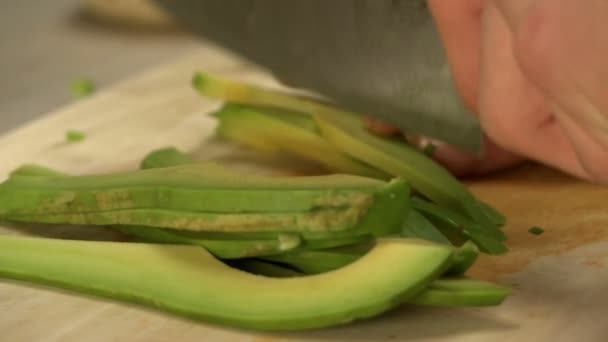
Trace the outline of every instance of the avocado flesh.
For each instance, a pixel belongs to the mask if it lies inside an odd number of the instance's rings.
[[[421,293],[408,301],[408,303],[420,305],[453,307],[462,306],[491,306],[501,304],[504,300],[511,292],[509,288],[497,285],[492,283],[479,280],[462,277],[454,278],[441,278],[434,281]]]
[[[501,304],[504,300],[512,291],[508,288],[488,282],[464,277],[447,277],[443,276],[433,281],[419,294],[412,298],[408,299],[405,303],[428,306],[451,307],[469,307],[492,306]],[[250,273],[279,278],[304,276],[305,274],[283,266],[266,261],[261,261],[253,259],[234,260],[232,266]]]
[[[62,240],[1,236],[0,241],[0,273],[3,277],[45,284],[111,298],[139,303],[193,318],[245,328],[269,330],[294,330],[326,327],[378,315],[417,295],[443,272],[450,262],[453,249],[441,245],[415,240],[396,239],[379,241],[372,250],[352,264],[335,271],[305,277],[273,278],[252,275],[227,266],[201,248],[189,246]]]
[[[288,265],[290,268],[298,270],[306,274],[317,274],[341,268],[353,262],[362,256],[371,248],[372,244],[368,243],[355,244],[319,250],[302,250],[296,249],[282,253],[275,254],[259,257],[259,259]],[[463,275],[474,263],[479,255],[479,251],[474,243],[468,242],[454,250],[452,261],[445,274],[450,276]],[[412,237],[403,237],[412,239]]]
[[[201,246],[216,257],[222,259],[233,259],[278,254],[297,248],[301,242],[299,234],[279,234],[275,237],[264,239],[238,239],[234,237],[231,239],[194,238],[179,234],[174,230],[149,227],[121,226],[114,226],[112,228],[128,235],[136,236],[142,241],[157,243],[194,245]]]
[[[312,130],[315,124],[310,117],[292,113],[284,113],[284,117],[298,120],[280,119],[281,115],[274,114],[272,109],[261,109],[228,104],[213,114],[219,121],[217,132],[219,136],[245,144],[267,152],[285,151],[318,162],[334,172],[351,174],[382,179],[391,179],[387,174],[353,159],[336,148],[320,136],[317,131]]]

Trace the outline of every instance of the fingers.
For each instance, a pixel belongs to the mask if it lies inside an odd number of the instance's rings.
[[[605,33],[608,29],[608,2],[600,0],[591,0],[582,2],[565,0],[497,0],[499,6],[510,25],[511,29],[515,36],[514,51],[518,64],[525,73],[527,78],[541,90],[556,118],[556,123],[562,132],[568,139],[583,171],[590,179],[608,183],[608,95],[608,52],[608,37]]]
[[[580,177],[587,177],[587,173],[582,167],[568,137],[564,132],[546,103],[544,95],[538,87],[527,79],[522,72],[513,52],[513,41],[511,31],[503,17],[493,2],[487,2],[482,19],[482,45],[480,75],[479,101],[478,101],[480,120],[487,134],[500,145],[510,151],[544,163]],[[516,3],[521,0],[511,0]]]
[[[523,162],[523,158],[505,150],[494,143],[486,137],[484,143],[484,155],[480,157],[466,152],[445,144],[438,144],[432,156],[437,161],[443,165],[455,175],[460,177],[485,175],[497,171],[505,169]]]

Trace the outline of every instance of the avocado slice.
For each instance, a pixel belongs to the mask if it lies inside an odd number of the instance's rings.
[[[302,242],[298,234],[266,232],[230,233],[212,232],[197,232],[153,227],[123,226],[114,226],[109,227],[128,235],[135,236],[144,241],[161,243],[184,244],[198,245],[204,247],[218,258],[227,259],[273,254],[287,251],[300,246]],[[151,168],[168,167],[178,164],[195,163],[190,157],[173,147],[166,147],[150,152],[142,161],[141,166],[147,165]],[[306,240],[305,249],[321,249],[366,242],[373,240],[371,233],[363,233],[341,236],[334,236],[328,233],[326,237],[320,236],[316,238]],[[12,177],[25,176],[55,177],[68,175],[40,165],[28,164],[15,169],[11,174]]]
[[[339,246],[339,247],[316,250],[312,250],[308,249],[304,246],[300,246],[292,250],[281,253],[258,257],[259,259],[282,264],[306,274],[317,274],[341,268],[353,262],[365,254],[373,245],[373,243],[368,242]],[[446,270],[445,274],[450,276],[463,275],[474,263],[479,255],[479,251],[475,244],[469,241],[463,245],[454,249],[454,255],[450,267]],[[412,239],[416,237],[404,237]]]
[[[9,220],[30,222],[117,225],[138,225],[190,230],[244,232],[258,231],[271,232],[301,232],[311,238],[352,230],[357,233],[378,224],[369,220],[369,216],[378,219],[385,215],[392,219],[380,228],[394,229],[397,221],[406,213],[409,188],[403,180],[396,179],[389,182],[349,175],[334,175],[299,177],[272,177],[244,175],[227,170],[213,163],[202,163],[135,171],[110,175],[37,177],[14,175],[0,185],[0,217]]]
[[[479,223],[472,220],[449,208],[443,207],[415,196],[412,200],[412,206],[443,229],[444,234],[447,230],[451,230],[453,234],[460,237],[460,239],[469,239],[476,243],[482,251],[494,254],[499,254],[507,251],[505,246],[500,242],[505,239],[504,234],[494,234],[486,229],[488,227],[482,227]]]
[[[0,276],[15,279],[44,284],[145,305],[193,318],[245,328],[269,330],[293,330],[318,328],[341,324],[378,315],[418,295],[449,266],[453,252],[451,247],[417,240],[389,239],[379,241],[371,251],[350,265],[331,272],[304,277],[270,278],[249,274],[227,266],[202,249],[193,246],[160,245],[141,243],[100,242],[0,236]]]
[[[401,237],[407,237],[418,238],[435,242],[451,245],[451,241],[430,221],[426,217],[416,210],[413,209],[408,212],[408,215],[402,226],[401,233]]]
[[[194,237],[181,234],[175,230],[150,227],[124,226],[113,226],[112,228],[125,234],[138,237],[140,241],[171,244],[184,244],[201,246],[218,258],[223,259],[233,259],[276,254],[283,253],[296,248],[301,244],[301,239],[298,234],[286,233],[263,239],[243,239],[238,236],[224,236],[219,239],[205,236]]]
[[[333,172],[351,174],[382,179],[391,179],[388,174],[357,161],[336,148],[320,136],[311,117],[292,113],[284,113],[278,114],[276,109],[250,107],[232,104],[227,104],[213,114],[219,121],[217,132],[218,136],[256,148],[262,151],[270,152],[285,151],[318,162]]]
[[[289,265],[290,267],[306,274],[316,274],[335,270],[350,264],[364,255],[373,247],[373,244],[367,243],[363,244],[359,244],[319,250],[306,250],[289,252],[259,257],[263,260]]]
[[[435,306],[445,306],[449,307],[460,306],[489,306],[498,305],[502,303],[506,297],[510,295],[511,289],[488,282],[479,280],[462,277],[454,278],[441,278],[434,281],[421,293],[408,301],[408,303],[420,305]]]
[[[444,168],[420,152],[404,143],[378,137],[368,132],[359,116],[347,113],[320,113],[314,115],[315,120],[326,138],[347,153],[356,158],[382,169],[392,175],[405,177],[412,185],[414,189],[438,204],[458,211],[487,226],[489,233],[499,236],[503,236],[501,231],[496,228],[494,223],[487,215],[487,210],[481,210],[478,202],[462,183],[455,178]]]
[[[492,306],[501,304],[507,296],[511,295],[511,289],[485,281],[463,277],[442,277],[435,280],[418,295],[407,300],[406,303],[418,305],[445,307],[469,307]],[[296,277],[306,275],[302,273],[282,265],[272,263],[267,261],[262,261],[253,259],[231,260],[230,265],[250,273],[272,277]]]

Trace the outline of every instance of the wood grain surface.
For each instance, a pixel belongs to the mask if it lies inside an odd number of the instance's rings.
[[[12,281],[0,280],[0,341],[212,341],[451,341],[608,341],[608,225],[608,189],[582,182],[536,165],[528,165],[511,171],[469,183],[474,192],[506,214],[509,222],[505,228],[511,252],[501,257],[483,256],[471,271],[472,275],[512,286],[515,293],[500,306],[491,308],[456,309],[404,306],[380,317],[341,327],[298,333],[266,333],[237,330],[189,320],[133,305]],[[130,80],[107,89],[0,137],[0,174],[4,177],[9,171],[26,162],[42,164],[75,174],[98,173],[136,168],[143,155],[154,148],[171,145],[187,151],[200,160],[218,160],[234,167],[260,173],[309,173],[320,172],[316,165],[293,159],[264,156],[217,141],[213,136],[214,122],[206,113],[218,104],[196,96],[190,85],[191,74],[199,68],[220,75],[274,85],[273,80],[263,73],[218,51],[205,50],[137,76]],[[100,228],[49,226],[12,227],[5,224],[1,233],[88,239],[119,239],[123,237]],[[80,143],[66,143],[64,135],[67,129],[83,130],[88,137]],[[541,226],[545,232],[540,235],[532,235],[527,230],[532,226]]]

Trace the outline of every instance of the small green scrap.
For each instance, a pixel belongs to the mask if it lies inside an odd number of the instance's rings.
[[[71,89],[72,93],[75,97],[82,98],[80,97],[85,97],[92,94],[94,92],[96,88],[94,83],[90,80],[89,79],[81,78],[82,79],[77,79],[73,81],[72,80]]]
[[[544,229],[541,228],[537,226],[536,226],[529,228],[528,232],[535,235],[539,235],[543,233],[544,233]]]
[[[78,142],[84,140],[86,137],[85,133],[81,131],[71,130],[70,130],[66,132],[66,140],[69,142]]]

